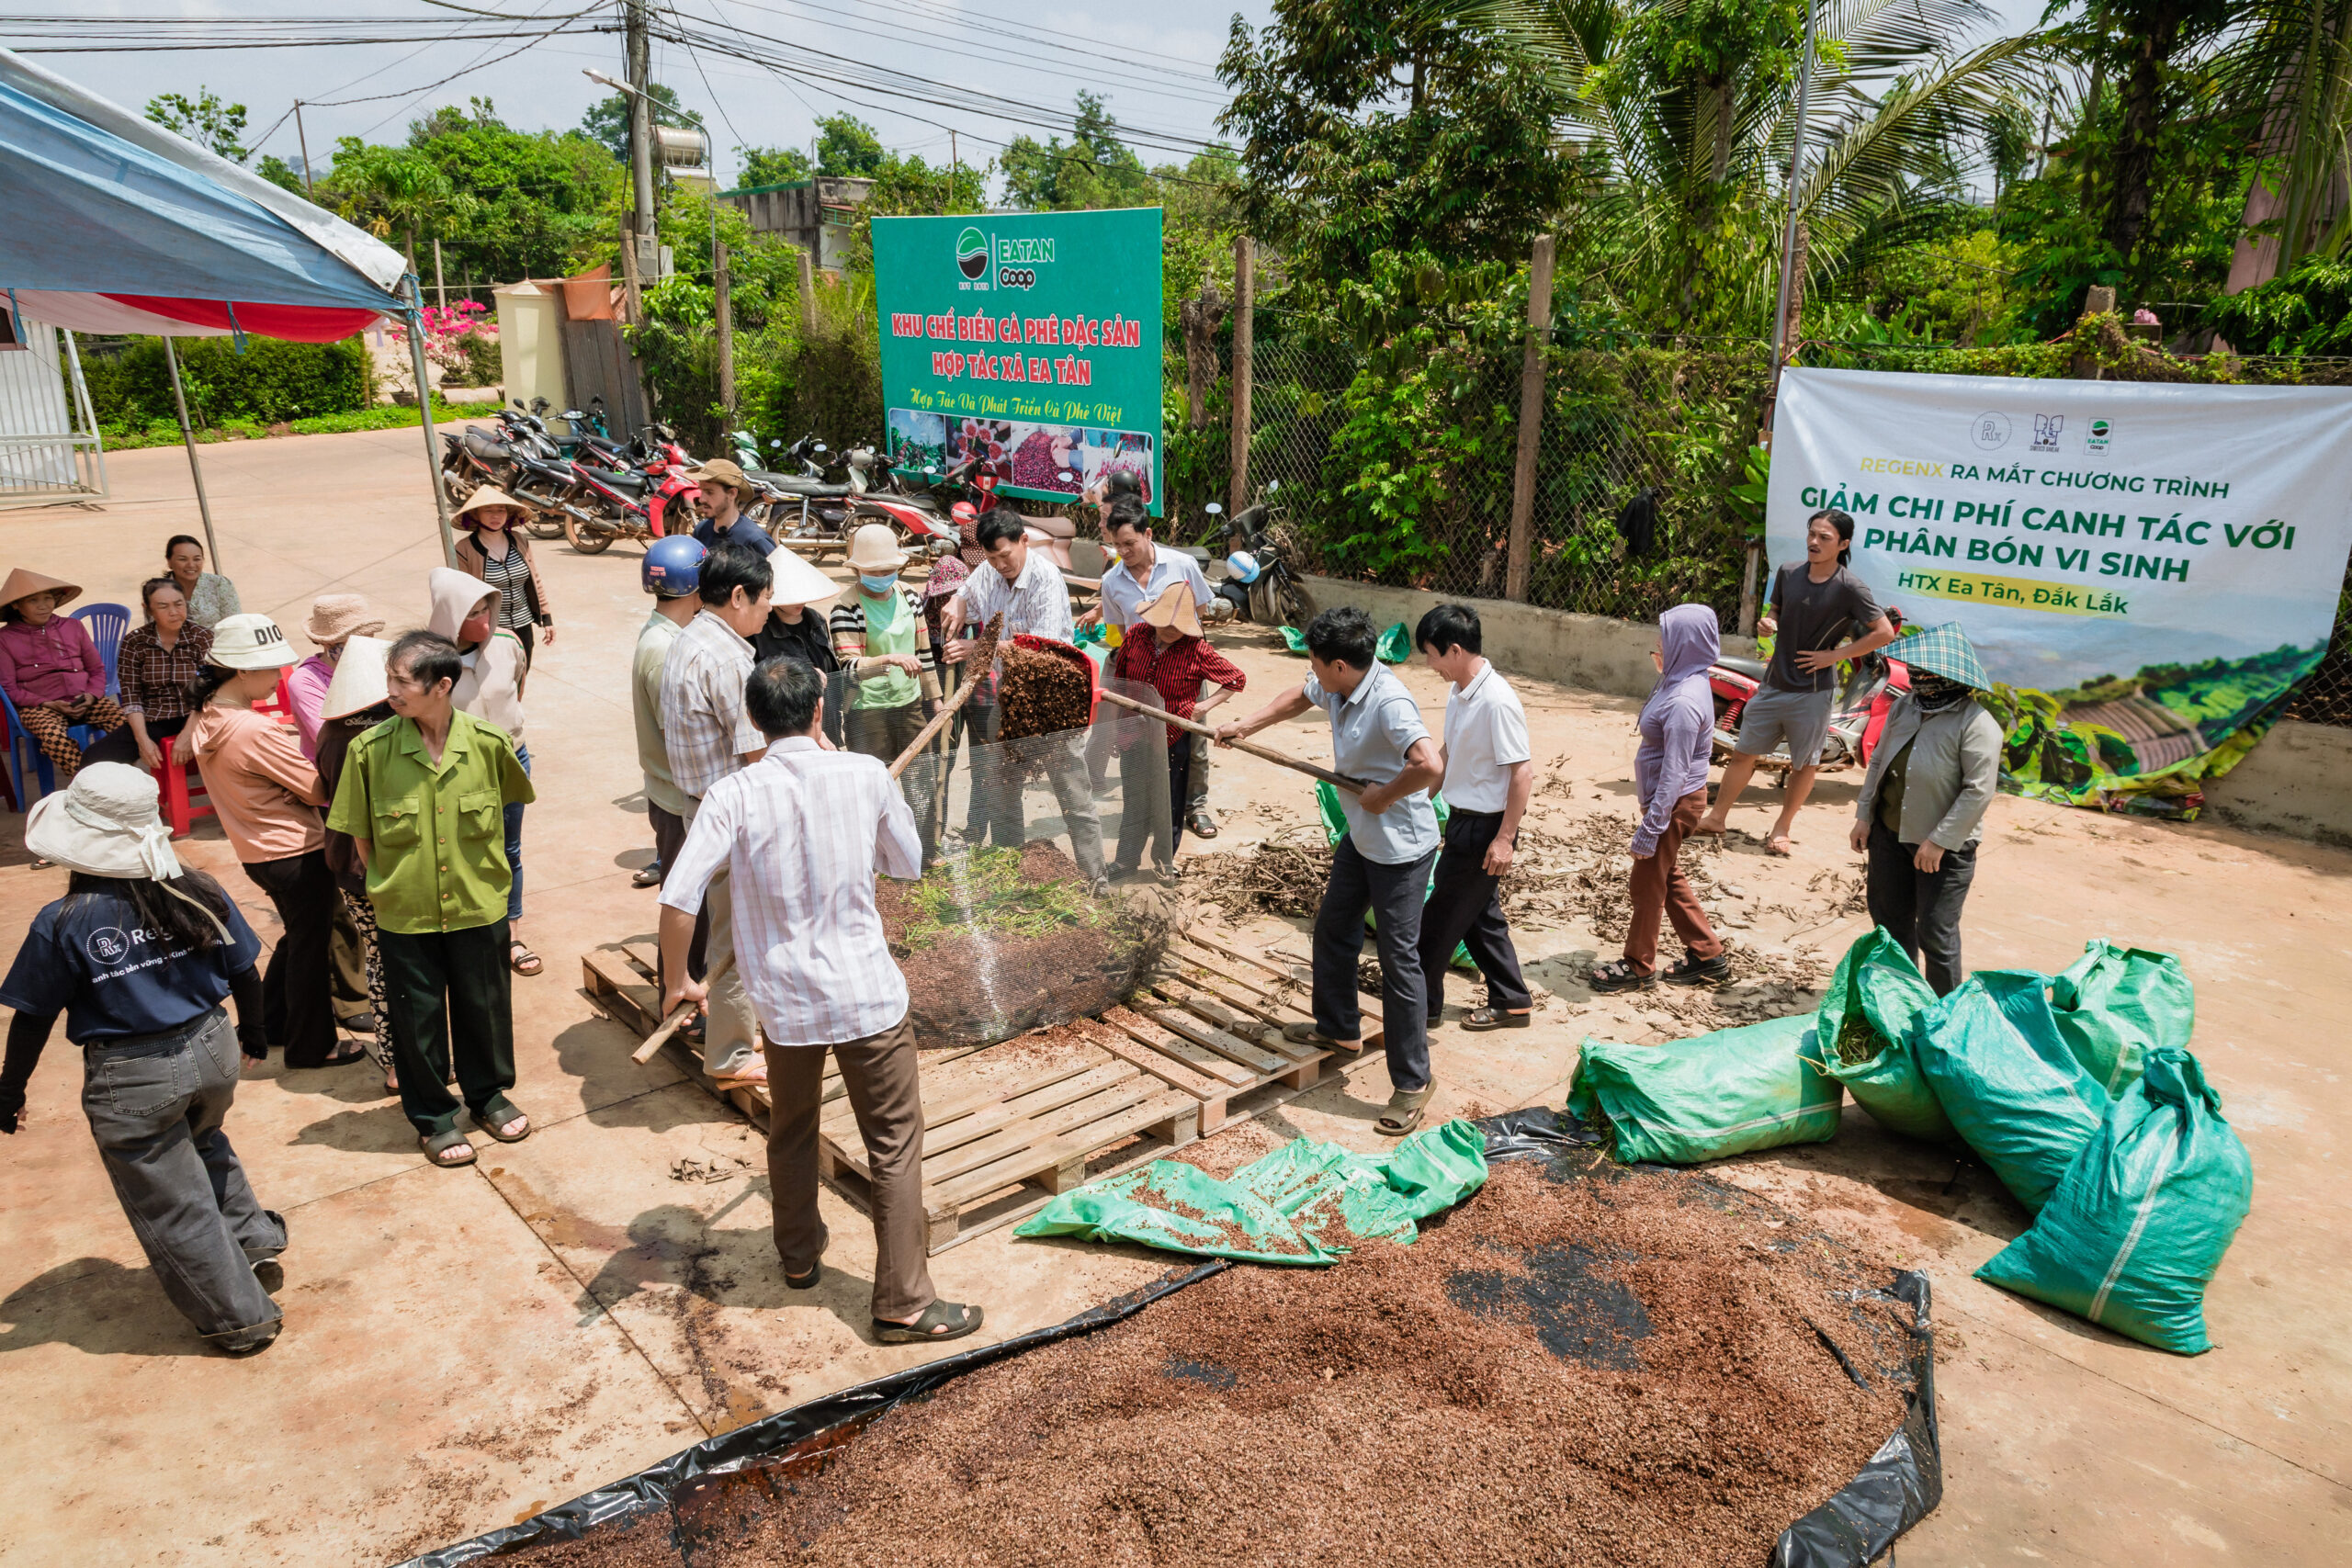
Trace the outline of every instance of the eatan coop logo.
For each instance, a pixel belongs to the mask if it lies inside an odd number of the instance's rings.
[[[986,236],[978,228],[967,227],[959,235],[956,243],[956,265],[963,276],[972,281],[983,278],[988,267],[990,248]]]
[[[992,288],[1027,289],[1035,287],[1038,265],[1055,261],[1055,241],[1051,239],[995,239],[974,227],[967,227],[956,237],[956,262],[966,289],[979,290]],[[995,265],[992,282],[989,276],[992,260]]]

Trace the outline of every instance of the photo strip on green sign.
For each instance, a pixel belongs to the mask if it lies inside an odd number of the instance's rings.
[[[1101,496],[1114,473],[1132,472],[1154,514],[1163,513],[1161,462],[1162,287],[1160,209],[875,219],[873,226],[880,355],[890,459],[901,471],[990,481],[1000,494],[1046,500]]]

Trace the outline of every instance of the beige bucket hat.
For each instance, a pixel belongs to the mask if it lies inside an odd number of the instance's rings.
[[[896,530],[887,524],[876,523],[862,525],[854,532],[847,564],[861,572],[901,570],[910,558],[899,546]]]
[[[384,616],[375,614],[366,596],[355,593],[332,593],[320,596],[315,602],[302,628],[304,636],[321,649],[341,643],[353,637],[380,632],[386,624]]]
[[[28,852],[71,870],[105,877],[171,880],[183,874],[159,812],[160,787],[154,777],[139,768],[116,762],[92,762],[79,770],[65,790],[47,795],[34,804],[27,818],[24,840]]]
[[[214,628],[214,640],[207,658],[209,662],[230,669],[243,671],[286,668],[297,662],[299,656],[280,627],[269,616],[256,613],[245,613],[222,618]]]

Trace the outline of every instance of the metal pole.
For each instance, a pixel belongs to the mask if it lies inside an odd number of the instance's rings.
[[[410,342],[428,468],[446,565],[455,570],[454,537],[447,493],[441,476],[438,439],[431,406],[432,395],[428,382],[421,313],[421,283],[413,274],[402,281],[408,306],[405,323]]]
[[[437,236],[434,240],[434,252],[435,269],[436,304],[441,310],[447,310],[447,302],[443,256],[441,242]]]
[[[293,107],[298,128],[298,138],[303,160],[303,176],[306,197],[315,201],[314,190],[310,159],[307,149],[307,138],[301,115],[302,100],[296,99]]]
[[[1787,187],[1787,201],[1775,322],[1773,386],[1775,389],[1786,356],[1789,307],[1795,259],[1798,185],[1807,129],[1810,81],[1814,66],[1816,0],[1808,0]]]
[[[220,557],[215,536],[181,378],[172,337],[167,334],[162,337],[179,422],[187,449],[207,545],[208,555],[217,571],[220,567]]]

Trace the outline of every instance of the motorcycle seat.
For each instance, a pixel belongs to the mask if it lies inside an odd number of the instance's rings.
[[[1049,514],[1039,516],[1023,516],[1023,521],[1024,527],[1036,529],[1050,539],[1068,540],[1075,538],[1077,532],[1075,524],[1068,517],[1058,514]]]
[[[585,476],[617,490],[642,492],[649,484],[644,475],[638,473],[606,469],[582,463],[579,468]]]
[[[817,479],[762,470],[745,470],[747,478],[788,494],[798,496],[818,497],[847,496],[853,492],[853,488],[845,483],[835,484]]]
[[[1764,661],[1722,654],[1714,662],[1721,667],[1753,679],[1760,681],[1767,673],[1768,664]]]

